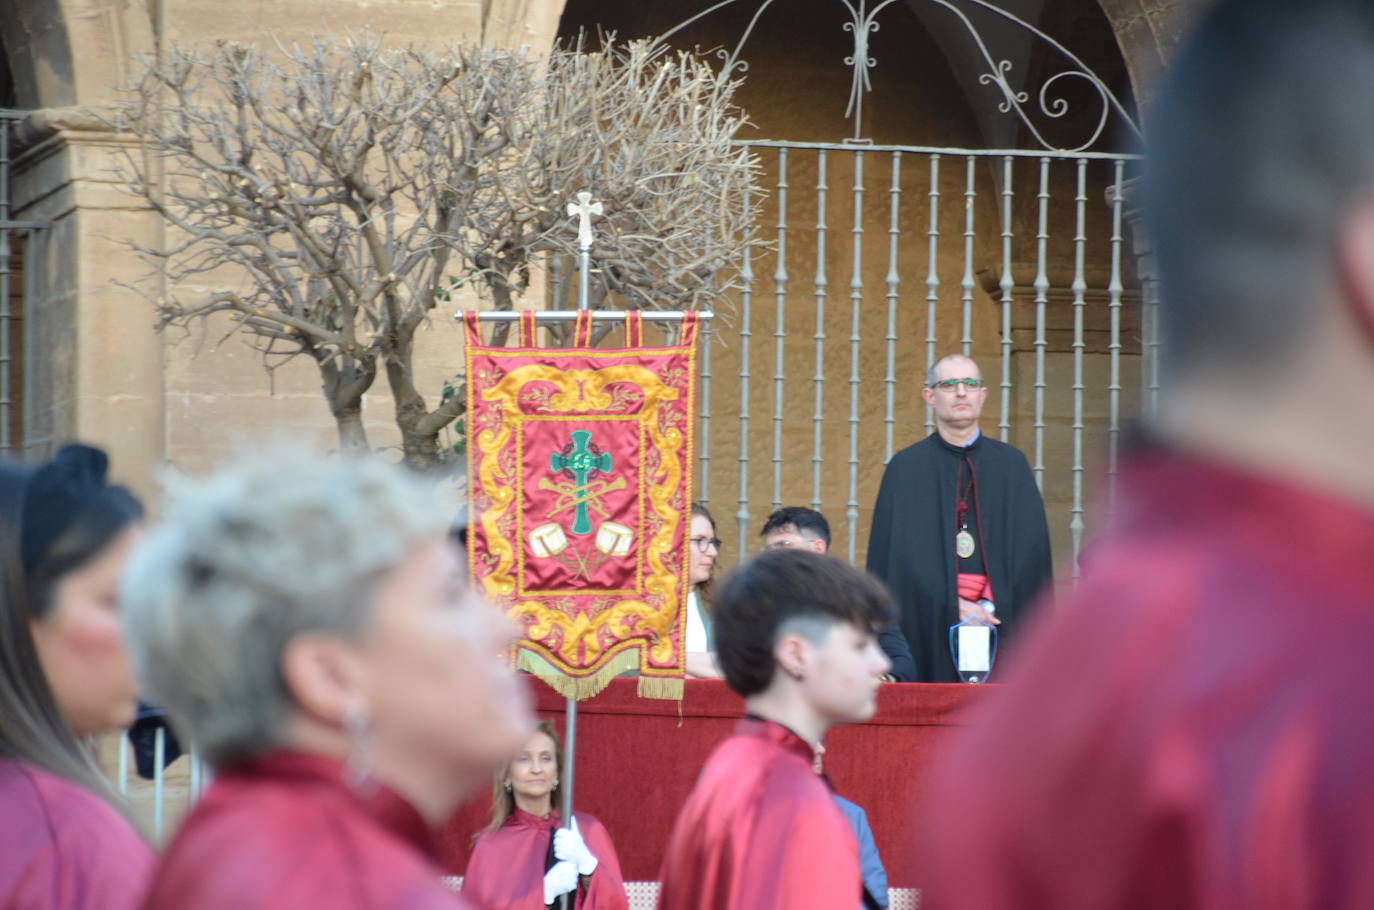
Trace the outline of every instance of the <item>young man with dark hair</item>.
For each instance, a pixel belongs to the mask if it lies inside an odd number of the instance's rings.
[[[795,548],[804,549],[824,554],[828,552],[831,536],[829,523],[822,513],[806,507],[792,506],[776,510],[767,518],[760,532],[764,550]],[[918,679],[917,666],[911,648],[900,625],[895,621],[878,633],[879,645],[890,661],[891,668],[884,681],[899,682],[914,682]]]
[[[1160,396],[1140,445],[1120,464],[1114,515],[1066,603],[1033,632],[1007,686],[947,754],[927,787],[929,815],[920,819],[923,905],[933,908],[1284,908],[1288,910],[1350,910],[1374,906],[1374,724],[1374,675],[1369,667],[1374,621],[1374,110],[1374,8],[1370,0],[1219,0],[1204,13],[1194,37],[1182,45],[1150,115],[1144,202],[1160,273],[1164,341]]]
[[[784,549],[764,553],[738,566],[720,583],[714,601],[718,661],[728,686],[746,699],[747,718],[712,752],[674,826],[660,874],[660,910],[768,910],[772,908],[850,908],[860,904],[862,885],[856,840],[822,779],[811,770],[816,748],[832,725],[865,721],[875,712],[877,687],[890,665],[877,644],[877,632],[893,621],[888,593],[875,579],[841,561],[804,550]]]
[[[778,509],[769,515],[760,532],[765,550],[794,547],[809,549],[819,553],[827,553],[831,539],[830,525],[822,513],[806,507],[793,506]]]

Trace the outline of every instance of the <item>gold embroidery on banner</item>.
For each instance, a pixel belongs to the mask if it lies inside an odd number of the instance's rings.
[[[528,364],[508,371],[480,395],[497,406],[489,413],[497,414],[497,426],[478,428],[474,437],[481,487],[492,503],[481,515],[489,552],[496,557],[496,566],[483,580],[488,595],[508,602],[516,596],[517,586],[512,574],[516,561],[516,545],[503,534],[504,519],[515,501],[518,468],[503,470],[500,459],[524,419],[550,419],[545,414],[583,415],[580,419],[626,419],[587,413],[638,407],[637,419],[658,459],[650,477],[648,458],[641,459],[640,485],[646,484],[653,533],[646,546],[644,590],[652,603],[635,597],[617,601],[595,615],[557,610],[538,600],[516,600],[510,616],[526,629],[527,640],[558,643],[557,655],[569,666],[588,667],[587,675],[598,675],[612,657],[630,648],[648,647],[652,663],[671,667],[675,661],[674,628],[670,625],[680,593],[680,578],[663,564],[683,515],[671,501],[684,476],[680,455],[687,438],[666,420],[675,410],[665,403],[678,400],[679,393],[648,368],[627,364],[591,370],[563,370],[544,364]],[[540,418],[525,414],[520,408],[523,392],[531,382],[547,383],[558,391],[525,396],[525,400],[538,405]],[[594,627],[607,629],[620,641],[605,649],[591,631]],[[623,385],[638,387],[642,401],[626,394]],[[631,637],[649,631],[649,640]],[[641,665],[642,672],[653,673],[653,667]]]

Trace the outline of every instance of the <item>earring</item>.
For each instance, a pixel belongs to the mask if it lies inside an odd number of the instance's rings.
[[[505,782],[505,790],[512,793],[513,787],[511,782]]]
[[[345,708],[342,719],[342,723],[350,741],[350,750],[345,765],[345,773],[347,782],[357,795],[367,797],[376,791],[376,784],[371,775],[370,760],[371,745],[369,713],[365,704],[361,702],[352,702]]]

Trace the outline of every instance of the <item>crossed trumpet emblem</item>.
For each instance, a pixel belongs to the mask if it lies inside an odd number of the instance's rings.
[[[627,488],[625,478],[608,478],[614,462],[611,454],[600,450],[591,440],[593,435],[584,429],[571,432],[571,442],[550,457],[550,466],[556,477],[539,479],[538,489],[555,493],[556,498],[545,514],[546,520],[573,511],[574,519],[570,532],[574,535],[588,535],[596,530],[594,545],[583,552],[583,548],[572,546],[557,522],[549,522],[533,529],[529,535],[531,549],[535,556],[554,559],[566,565],[576,576],[589,577],[606,559],[627,555],[633,544],[634,532],[627,526],[608,520],[609,512],[602,499],[606,494]],[[602,521],[599,528],[594,527],[591,515],[594,511]]]
[[[567,478],[558,481],[542,477],[537,485],[539,489],[556,493],[558,497],[545,516],[551,518],[570,509],[575,509],[575,518],[571,530],[573,534],[586,535],[593,530],[589,512],[594,509],[603,519],[609,515],[600,498],[605,494],[626,488],[625,479],[605,480],[594,479],[599,475],[609,474],[613,463],[611,454],[599,450],[591,441],[591,432],[584,430],[577,430],[571,433],[572,442],[561,451],[551,454],[551,469]]]

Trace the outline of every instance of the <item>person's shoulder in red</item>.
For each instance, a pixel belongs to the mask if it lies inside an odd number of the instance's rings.
[[[0,758],[0,802],[5,820],[0,827],[0,905],[18,907],[59,907],[67,910],[136,908],[144,897],[155,860],[152,850],[124,818],[99,796],[68,780],[24,762]]]
[[[673,827],[660,872],[660,910],[769,910],[773,908],[847,908],[860,904],[863,887],[855,838],[815,768],[816,751],[832,726],[866,720],[874,714],[880,681],[891,666],[876,637],[895,620],[890,594],[875,578],[839,560],[802,547],[771,548],[732,569],[717,587],[713,609],[718,662],[730,689],[745,698],[747,716],[727,740],[714,750]]]
[[[758,908],[792,906],[846,906],[859,900],[850,880],[857,875],[857,845],[821,778],[811,769],[808,744],[777,724],[748,718],[708,759],[698,783],[679,816],[664,857],[661,908]]]
[[[246,770],[231,769],[219,777],[189,815],[170,846],[149,897],[147,910],[195,907],[199,910],[238,910],[250,906],[293,908],[449,908],[469,906],[445,885],[427,850],[433,834],[413,808],[390,790],[373,785],[362,797],[343,784],[339,762],[301,754],[270,757]]]
[[[1367,684],[1366,642],[1374,635],[1374,517],[1333,499],[1193,458],[1160,455],[1129,465],[1123,475],[1124,511],[1114,532],[1097,545],[1081,585],[1036,635],[1010,685],[938,767],[918,862],[930,906],[1063,907],[1252,906],[1260,893],[1319,892],[1333,881],[1306,858],[1316,844],[1374,845],[1374,805],[1360,771],[1374,756],[1374,734],[1348,720],[1374,712],[1374,689]]]

